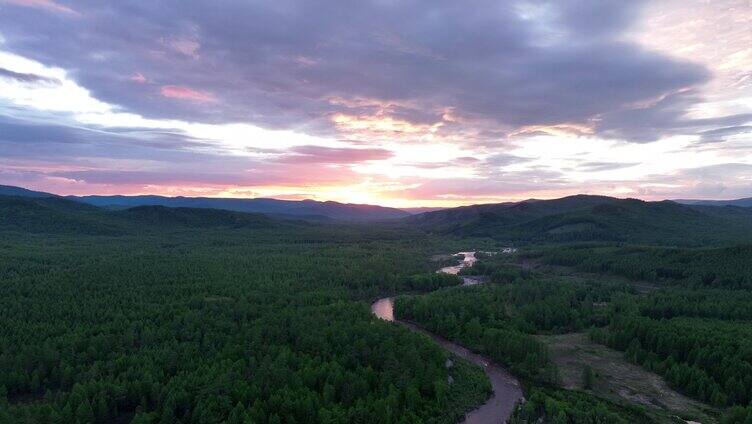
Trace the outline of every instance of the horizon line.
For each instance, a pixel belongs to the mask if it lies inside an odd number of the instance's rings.
[[[0,184],[0,186],[14,188],[66,198],[99,197],[123,197],[130,198],[151,196],[172,199],[214,199],[219,200],[223,199],[230,200],[269,200],[295,202],[301,202],[308,201],[322,203],[334,203],[346,205],[372,206],[402,210],[423,209],[448,209],[460,207],[509,203],[520,203],[532,201],[539,201],[554,200],[578,196],[606,197],[625,200],[632,199],[648,202],[672,201],[677,203],[686,202],[701,202],[705,201],[720,202],[727,202],[745,199],[747,197],[722,199],[708,198],[657,198],[653,199],[630,196],[623,196],[603,194],[585,193],[580,192],[556,197],[532,197],[521,199],[501,199],[497,201],[460,203],[446,206],[392,206],[381,203],[368,203],[350,202],[327,199],[319,199],[307,197],[296,198],[272,197],[265,196],[257,197],[245,197],[201,195],[196,196],[147,193],[125,194],[62,194],[20,186],[5,184]]]

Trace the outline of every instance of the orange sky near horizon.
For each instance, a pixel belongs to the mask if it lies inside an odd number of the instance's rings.
[[[575,7],[564,3],[490,2],[472,10],[441,2],[410,6],[366,2],[358,8],[323,4],[320,13],[294,1],[285,15],[259,4],[207,13],[204,3],[186,1],[168,24],[162,20],[165,5],[93,10],[79,0],[0,0],[0,183],[66,195],[142,195],[306,199],[400,207],[444,207],[590,194],[657,200],[691,198],[722,199],[752,197],[752,5],[746,0],[605,3],[587,0]]]

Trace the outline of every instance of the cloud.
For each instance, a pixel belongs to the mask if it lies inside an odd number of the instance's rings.
[[[181,54],[195,59],[199,59],[198,51],[201,46],[199,42],[193,39],[187,38],[178,38],[172,37],[167,39],[163,39],[162,43],[169,48]]]
[[[279,159],[279,162],[286,163],[318,163],[341,164],[351,164],[361,162],[387,159],[392,157],[393,153],[384,149],[354,148],[333,148],[318,146],[307,145],[305,146],[298,146],[290,148],[287,153]]]
[[[136,185],[145,186],[150,185],[155,186],[166,185],[179,186],[196,184],[206,186],[212,186],[219,185],[223,186],[236,184],[243,181],[238,175],[207,172],[195,172],[155,171],[143,170],[139,171],[117,170],[74,170],[49,173],[51,175],[79,181],[94,185],[98,184],[115,185]]]
[[[169,85],[161,87],[160,92],[163,97],[200,102],[213,102],[217,101],[213,94],[205,91],[197,90],[180,86]]]
[[[531,161],[533,159],[522,157],[517,155],[506,153],[499,153],[491,156],[486,159],[485,163],[491,166],[498,167],[502,167],[515,164],[523,163]]]
[[[112,155],[121,147],[132,150],[136,155],[138,147],[149,147],[164,150],[162,154],[206,146],[206,142],[189,136],[178,130],[172,132],[166,129],[140,128],[133,127],[127,128],[112,127],[107,129],[77,125],[71,122],[66,123],[52,122],[45,120],[22,119],[0,116],[0,146],[8,146],[12,143],[18,145],[20,150],[32,148],[37,145],[46,150],[52,156],[66,154],[64,147],[85,146],[95,155],[105,157]]]
[[[79,15],[79,13],[69,7],[60,4],[52,0],[5,0],[5,2],[13,5],[44,10],[47,11],[66,14],[73,15]]]
[[[462,156],[464,157],[460,157],[456,158],[455,162],[461,164],[468,165],[475,164],[481,161],[480,160],[480,159],[474,157],[468,156]]]
[[[25,73],[17,72],[0,67],[0,78],[5,78],[10,79],[24,83],[39,83],[47,85],[59,85],[60,81],[54,78],[38,75],[31,73]]]
[[[533,9],[528,3],[485,0],[469,8],[452,1],[423,0],[407,3],[369,1],[356,4],[336,2],[266,2],[210,4],[198,1],[168,1],[127,5],[119,1],[99,9],[86,0],[78,0],[71,6],[88,12],[86,21],[47,19],[13,11],[0,17],[7,48],[51,65],[77,70],[76,78],[98,98],[152,118],[182,119],[216,123],[242,121],[273,128],[302,128],[311,133],[354,137],[387,138],[393,134],[429,139],[440,137],[466,138],[480,126],[499,137],[526,127],[568,124],[641,141],[674,132],[677,119],[700,99],[690,99],[681,105],[656,102],[650,110],[656,117],[649,129],[641,129],[628,114],[634,106],[705,83],[711,75],[700,66],[642,49],[621,37],[639,15],[643,2],[586,0],[541,3]],[[135,90],[118,76],[131,74],[134,67],[148,72],[151,80],[169,87],[160,99]],[[213,108],[166,107],[164,97],[203,102],[213,101]],[[31,24],[48,29],[30,33]]]
[[[752,184],[752,164],[733,162],[729,162],[705,166],[688,168],[661,175],[651,175],[645,177],[652,183],[650,189],[639,193],[656,198],[681,198],[685,199],[694,198],[727,199],[750,197],[750,188]]]
[[[724,142],[729,137],[744,134],[752,133],[752,126],[748,125],[742,125],[738,126],[724,127],[703,131],[699,133],[700,137],[699,142],[704,143],[709,143]]]
[[[752,121],[752,113],[741,113],[723,116],[703,118],[695,118],[687,117],[687,112],[693,105],[700,104],[702,100],[697,90],[685,89],[668,94],[646,104],[637,104],[625,109],[601,114],[599,120],[599,134],[603,136],[618,139],[624,139],[635,142],[651,142],[662,136],[677,134],[689,134],[693,135],[720,126],[736,126]]]
[[[616,162],[585,162],[578,165],[577,168],[579,171],[590,172],[607,171],[620,169],[627,168],[639,165],[639,163],[635,162],[628,163]]]
[[[752,161],[748,132],[752,123],[745,52],[748,16],[739,13],[738,29],[727,32],[718,67],[691,51],[695,43],[674,46],[675,24],[664,33],[669,43],[645,46],[650,34],[632,38],[655,5],[646,1],[586,0],[532,2],[481,0],[471,7],[451,0],[418,0],[407,2],[273,1],[208,3],[195,0],[102,3],[91,0],[14,0],[0,15],[3,42],[0,60],[0,167],[60,186],[67,180],[77,190],[110,190],[119,185],[130,191],[176,191],[179,185],[214,193],[241,190],[262,194],[300,195],[313,192],[342,200],[357,190],[442,201],[461,201],[463,194],[474,201],[591,192],[656,195],[669,185],[673,191],[743,188],[743,174],[717,173],[720,183],[681,172],[681,168]],[[714,87],[722,65],[724,80],[737,97],[708,103],[709,87]],[[720,13],[709,20],[716,27],[736,16],[715,3]],[[703,21],[694,19],[689,24],[694,34]],[[714,45],[706,33],[703,53]],[[77,11],[86,11],[79,19],[69,19]]]
[[[363,177],[346,167],[350,161],[365,161],[391,156],[390,151],[375,149],[339,149],[308,145],[258,156],[239,156],[211,148],[212,144],[192,138],[179,131],[158,130],[147,128],[94,128],[4,117],[0,116],[0,179],[2,183],[42,188],[61,193],[137,193],[154,192],[176,194],[215,195],[227,190],[243,187],[254,187],[262,191],[266,187],[273,187],[274,193],[284,194],[285,190],[293,191],[308,187],[351,184]],[[289,160],[274,160],[280,155]],[[332,172],[331,166],[338,166],[337,172]]]
[[[128,79],[131,81],[142,84],[147,82],[147,79],[143,74],[139,72],[134,72]]]

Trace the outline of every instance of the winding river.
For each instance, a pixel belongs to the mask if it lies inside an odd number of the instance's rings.
[[[381,319],[398,323],[413,331],[424,334],[432,338],[443,347],[454,354],[482,367],[490,380],[493,390],[493,395],[482,405],[466,414],[463,424],[497,424],[506,422],[513,411],[516,403],[524,398],[519,382],[507,370],[481,355],[474,353],[462,346],[431,333],[409,322],[394,320],[393,297],[381,298],[373,303],[371,309],[374,315]],[[455,256],[464,255],[463,261],[458,265],[446,267],[436,271],[452,274],[458,274],[463,267],[471,266],[476,261],[475,252],[459,252]],[[481,284],[483,280],[477,277],[463,276],[463,286]]]

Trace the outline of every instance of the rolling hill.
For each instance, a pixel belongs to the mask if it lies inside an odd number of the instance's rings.
[[[277,225],[293,225],[289,219],[303,219],[313,221],[339,220],[356,222],[391,221],[435,233],[458,236],[489,237],[515,244],[584,241],[596,241],[685,246],[717,245],[749,242],[752,238],[752,208],[729,206],[688,205],[671,201],[649,202],[633,199],[620,199],[603,196],[579,195],[550,200],[528,200],[520,202],[476,205],[432,211],[414,215],[400,210],[375,206],[311,201],[291,201],[271,199],[224,199],[150,196],[102,196],[62,197],[15,187],[0,186],[0,192],[14,195],[0,197],[0,228],[34,232],[76,232],[96,234],[123,234],[146,228],[210,228],[273,227]]]
[[[113,211],[59,197],[29,197],[0,195],[0,231],[11,231],[27,233],[60,234],[121,235],[147,231],[205,228],[274,228],[297,225],[297,223],[271,218],[265,215],[201,208],[170,208],[162,206],[141,206]]]
[[[602,196],[577,195],[553,200],[531,200],[515,203],[476,205],[425,213],[408,218],[404,221],[429,231],[464,236],[490,237],[515,243],[540,242],[607,241],[670,245],[698,245],[741,242],[752,240],[752,209],[728,206],[724,207],[682,205],[671,201],[649,202],[633,199],[620,199]]]
[[[13,186],[4,185],[0,185],[0,195],[9,196],[37,197],[55,197],[56,195],[49,193],[37,191],[29,190],[24,188]]]
[[[0,195],[0,230],[7,231],[15,231],[27,233],[38,233],[59,234],[63,233],[97,235],[116,235],[125,233],[125,229],[122,223],[112,221],[105,212],[93,206],[57,197],[33,197]]]
[[[260,198],[252,199],[230,198],[180,197],[146,196],[82,196],[68,198],[93,205],[113,209],[119,209],[137,206],[155,206],[221,209],[238,212],[258,213],[291,217],[320,219],[322,217],[339,220],[352,221],[376,221],[405,218],[410,213],[397,209],[371,205],[353,204],[347,204],[329,201],[323,202],[308,200],[297,201]]]
[[[411,212],[398,209],[373,205],[341,203],[330,201],[300,200],[283,200],[267,198],[256,198],[252,199],[238,198],[176,197],[170,197],[150,195],[127,196],[117,195],[107,196],[92,195],[88,196],[65,196],[66,199],[108,209],[124,209],[140,206],[161,206],[173,208],[189,208],[220,209],[237,212],[254,213],[273,215],[284,218],[301,219],[316,221],[336,220],[351,221],[382,221],[398,219],[410,216]],[[4,185],[0,185],[0,195],[30,197],[60,197],[54,194],[29,190],[24,188]]]
[[[196,208],[171,208],[163,206],[138,206],[122,210],[107,212],[109,216],[122,219],[126,221],[135,222],[162,227],[178,227],[201,228],[219,227],[246,228],[250,227],[257,228],[261,227],[270,228],[278,225],[279,221],[262,214],[252,214],[218,209]]]
[[[752,197],[747,198],[724,200],[712,200],[690,199],[680,199],[674,201],[682,204],[693,205],[716,206],[727,206],[748,207],[752,207]]]

